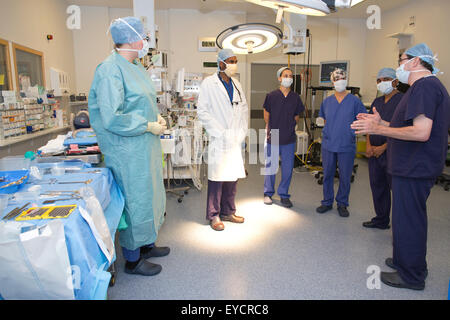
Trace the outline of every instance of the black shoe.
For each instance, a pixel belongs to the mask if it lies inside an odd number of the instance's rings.
[[[392,273],[385,272],[381,272],[380,280],[385,284],[392,287],[401,288],[405,288],[415,290],[424,290],[425,286],[425,283],[419,285],[415,284],[409,284],[404,281],[401,277],[398,272],[390,272]]]
[[[388,258],[385,260],[385,264],[389,267],[395,270],[397,270],[397,267],[395,266],[393,262],[393,258]]]
[[[389,229],[390,229],[390,227],[389,225],[385,226],[380,225],[375,223],[371,221],[367,221],[369,222],[363,222],[363,227],[370,228],[376,228],[384,230]]]
[[[389,267],[395,270],[397,270],[397,268],[394,264],[393,262],[393,258],[388,258],[385,260],[385,264]],[[426,270],[425,273],[425,279],[427,278],[428,274],[428,270]]]
[[[158,274],[161,272],[162,268],[159,264],[154,264],[144,259],[141,259],[137,265],[137,266],[132,269],[126,266],[125,267],[125,273],[131,274],[135,274],[147,276],[153,276]]]
[[[148,259],[152,257],[160,257],[167,256],[170,252],[170,248],[168,247],[159,247],[155,246],[151,248],[141,248],[141,258],[146,259]]]
[[[316,209],[316,212],[322,214],[328,211],[332,210],[332,206],[321,205],[321,206]]]
[[[338,209],[339,215],[342,217],[349,217],[349,212],[345,206],[339,206]]]
[[[293,205],[289,198],[281,198],[281,203],[283,207],[289,208],[293,207]]]

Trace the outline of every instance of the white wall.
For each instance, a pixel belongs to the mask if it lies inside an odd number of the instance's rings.
[[[223,11],[201,12],[197,10],[171,9],[167,10],[157,10],[155,14],[155,21],[158,26],[158,48],[168,53],[169,73],[171,78],[179,68],[184,67],[189,72],[214,73],[215,69],[203,68],[203,62],[208,61],[216,62],[217,53],[203,52],[198,52],[198,37],[215,37],[222,31],[231,26],[248,22],[256,22],[275,23],[275,14],[269,16],[247,14],[243,12],[233,12]],[[341,59],[350,60],[350,85],[361,86],[364,78],[365,32],[365,20],[359,19],[341,19],[308,17],[308,27],[311,31],[313,38],[312,46],[313,64],[318,64],[322,61]],[[95,68],[110,52],[111,44],[110,36],[104,36],[111,19],[134,14],[131,9],[115,9],[103,7],[82,7],[82,30],[74,32],[74,40],[77,74],[77,86],[80,92],[88,92]],[[250,99],[250,93],[251,85],[250,81],[251,63],[287,63],[287,56],[282,54],[282,49],[278,48],[252,56],[238,56],[241,81],[246,92],[247,99]],[[291,63],[302,64],[306,55],[291,57]],[[93,49],[88,52],[86,48]]]
[[[79,94],[81,92],[88,95],[95,71],[96,67],[109,55],[113,47],[110,34],[107,35],[108,28],[112,20],[121,17],[133,15],[133,9],[110,8],[106,7],[81,6],[81,30],[73,30],[73,43],[76,71],[76,86]]]
[[[411,0],[406,5],[382,14],[382,30],[367,31],[367,47],[364,66],[365,72],[363,85],[364,91],[369,93],[366,96],[368,102],[372,100],[376,94],[376,75],[379,69],[383,67],[391,67],[395,69],[398,67],[398,57],[399,49],[396,39],[386,38],[387,35],[399,32],[410,32],[414,33],[413,40],[413,45],[424,42],[431,48],[433,52],[438,54],[438,59],[437,66],[444,74],[438,76],[445,86],[450,90],[450,43],[449,39],[450,23],[448,16],[450,9],[450,1],[446,0]],[[408,27],[410,16],[416,16],[416,25],[414,28]]]
[[[53,67],[64,71],[68,73],[70,78],[70,86],[71,90],[75,90],[75,73],[74,54],[72,38],[72,32],[66,28],[66,22],[68,15],[66,12],[67,5],[65,1],[57,0],[42,0],[38,1],[32,0],[0,0],[0,38],[43,52],[44,56],[45,77],[46,85],[50,89],[50,68]],[[54,40],[48,41],[46,38],[46,34],[53,34]],[[15,85],[15,74],[12,72],[14,87]]]
[[[171,9],[169,10],[157,10],[155,17],[156,24],[159,26],[159,49],[169,51],[169,72],[171,76],[180,68],[185,67],[187,72],[196,72],[213,73],[216,69],[207,68],[203,68],[203,62],[217,62],[217,52],[198,52],[198,41],[199,37],[215,37],[222,31],[229,27],[246,22],[246,12],[238,12],[216,11],[208,13],[202,13],[197,10],[180,10]],[[241,81],[243,76],[245,77],[245,68],[242,64],[237,71],[241,73]]]
[[[176,71],[183,67],[189,72],[198,72],[211,73],[216,70],[203,68],[203,61],[216,61],[217,53],[203,52],[198,52],[198,37],[216,37],[220,32],[228,27],[236,24],[245,23],[246,14],[242,12],[220,12],[202,13],[196,10],[169,9],[171,10],[157,10],[155,14],[155,21],[158,27],[158,49],[168,53],[169,71],[169,76],[173,77]],[[76,81],[78,90],[87,94],[91,85],[96,66],[110,54],[112,47],[111,35],[105,35],[111,21],[116,18],[133,15],[133,9],[122,9],[103,7],[81,6],[81,12],[82,26],[81,30],[75,30],[73,39],[77,74]],[[245,77],[245,64],[240,66],[241,79]]]
[[[446,86],[450,87],[450,44],[444,31],[450,30],[450,22],[446,17],[446,13],[450,12],[450,0],[433,0],[430,8],[430,1],[422,0],[411,0],[402,7],[382,13],[382,30],[367,30],[365,19],[356,19],[308,17],[308,26],[312,35],[312,64],[318,64],[322,61],[335,60],[350,60],[350,86],[360,86],[364,102],[370,102],[376,97],[376,87],[375,80],[378,70],[384,67],[397,67],[398,47],[395,39],[386,38],[386,35],[398,32],[414,32],[413,43],[426,42],[439,57],[438,67],[446,73],[440,77]],[[275,15],[269,17],[241,12],[214,11],[208,13],[195,10],[168,9],[156,11],[155,17],[158,30],[159,49],[168,52],[170,78],[180,67],[185,67],[187,72],[198,72],[213,73],[215,69],[204,69],[201,64],[205,61],[216,61],[216,53],[202,53],[197,50],[198,37],[216,37],[222,30],[234,25],[247,22],[258,22],[275,23]],[[74,46],[77,76],[76,82],[79,92],[88,92],[96,66],[108,55],[111,49],[111,38],[105,34],[111,20],[120,16],[133,15],[132,9],[116,9],[104,7],[82,7],[82,30],[74,32]],[[288,59],[279,48],[255,55],[238,57],[240,62],[239,70],[247,98],[250,99],[250,81],[251,63],[287,63]],[[305,55],[291,57],[291,63],[304,64]],[[409,16],[416,15],[416,27],[408,30]]]

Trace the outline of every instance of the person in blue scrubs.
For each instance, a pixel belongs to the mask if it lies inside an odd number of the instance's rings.
[[[369,159],[369,175],[374,207],[376,215],[371,221],[363,222],[364,227],[369,228],[388,229],[390,221],[391,201],[391,178],[387,170],[387,137],[376,135],[367,135],[366,144],[366,155]],[[377,75],[377,86],[378,90],[382,95],[374,100],[372,104],[370,113],[373,114],[374,107],[384,121],[390,122],[396,108],[404,95],[395,89],[399,82],[396,78],[396,71],[391,68],[382,68]]]
[[[323,200],[320,207],[315,210],[319,213],[322,214],[332,209],[334,201],[334,179],[337,166],[339,169],[339,188],[336,197],[338,212],[341,217],[348,217],[349,196],[351,185],[351,179],[356,151],[356,137],[354,132],[350,127],[358,114],[367,112],[361,100],[347,91],[347,75],[345,71],[341,69],[337,69],[331,73],[331,77],[335,90],[335,94],[325,99],[322,104],[320,109],[319,116],[325,120],[325,125],[322,132],[322,162],[324,179],[323,182]]]
[[[357,120],[351,126],[357,133],[382,135],[388,137],[388,148],[387,153],[388,171],[392,176],[392,197],[393,257],[385,260],[388,266],[396,270],[395,272],[381,272],[381,282],[393,287],[423,290],[428,273],[426,260],[427,246],[427,211],[426,202],[437,177],[442,173],[447,155],[448,131],[450,124],[450,98],[448,92],[436,75],[439,70],[434,67],[436,58],[429,47],[422,43],[407,50],[400,58],[397,76],[400,81],[411,86],[398,105],[390,123],[383,121],[379,113],[374,109],[374,115],[359,115]]]
[[[169,254],[170,249],[166,247],[156,247],[154,244],[157,238],[158,232],[164,221],[165,207],[165,190],[163,181],[162,154],[160,135],[166,128],[165,120],[159,115],[156,103],[156,93],[149,75],[137,59],[145,56],[148,52],[148,46],[140,19],[132,16],[115,20],[109,28],[115,45],[115,51],[97,67],[89,96],[89,111],[91,124],[97,136],[99,146],[103,154],[106,166],[111,169],[125,199],[125,207],[119,227],[120,234],[119,239],[125,261],[125,273],[149,276],[158,274],[163,267],[145,260],[152,257],[159,257]]]
[[[275,184],[276,172],[278,168],[279,158],[281,158],[281,181],[277,191],[281,199],[281,204],[285,207],[289,208],[293,206],[290,200],[289,188],[291,181],[294,164],[296,141],[296,137],[295,128],[299,120],[299,116],[305,109],[303,104],[299,95],[291,90],[293,79],[293,74],[291,69],[285,67],[278,69],[277,76],[280,85],[279,89],[267,94],[264,104],[264,117],[266,124],[267,136],[266,159],[266,167],[272,166],[273,168],[265,175],[264,186],[264,204],[269,205],[273,204],[272,197],[275,193]],[[278,135],[273,134],[276,129]],[[276,136],[279,141],[274,141]]]

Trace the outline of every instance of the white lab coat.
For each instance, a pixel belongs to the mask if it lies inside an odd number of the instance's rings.
[[[248,126],[248,107],[241,84],[234,77],[233,105],[231,104],[229,96],[217,73],[204,79],[201,85],[197,105],[197,110],[198,116],[209,137],[208,156],[208,179],[212,181],[236,181],[241,178],[245,178],[244,160],[242,153],[242,145],[247,134]]]

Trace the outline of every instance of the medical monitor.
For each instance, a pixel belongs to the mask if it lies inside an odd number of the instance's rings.
[[[349,80],[349,70],[350,61],[341,60],[339,61],[333,61],[321,62],[320,65],[320,77],[319,81],[321,86],[328,86],[332,85],[331,78],[331,74],[334,70],[339,68],[344,70],[347,74],[347,80]]]

